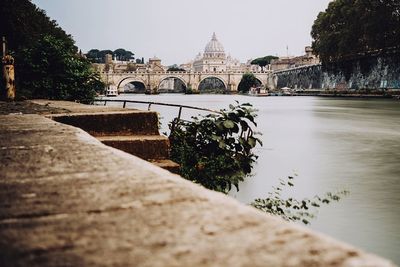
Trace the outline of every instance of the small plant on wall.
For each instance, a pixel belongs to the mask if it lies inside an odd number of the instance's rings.
[[[239,190],[239,183],[245,179],[250,173],[257,157],[253,152],[254,147],[261,142],[253,128],[256,126],[255,118],[256,114],[250,103],[240,104],[237,101],[235,105],[230,105],[228,110],[222,110],[218,113],[204,116],[193,117],[193,121],[176,120],[171,124],[170,129],[174,125],[170,136],[171,148],[171,158],[181,165],[181,175],[187,179],[200,184],[209,189],[226,193],[234,186]]]

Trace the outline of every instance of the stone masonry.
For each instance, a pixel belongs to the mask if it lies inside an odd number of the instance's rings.
[[[0,266],[209,266],[295,266],[390,267],[394,265],[388,261],[302,227],[265,214],[253,208],[244,205],[225,195],[207,190],[139,158],[107,146],[80,129],[56,122],[39,115],[2,115],[0,122]]]

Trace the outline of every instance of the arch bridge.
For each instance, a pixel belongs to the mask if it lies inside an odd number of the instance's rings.
[[[151,91],[152,93],[156,93],[160,90],[160,86],[163,81],[171,78],[180,80],[186,88],[190,88],[194,91],[200,90],[200,84],[208,78],[215,78],[221,81],[224,85],[227,92],[235,92],[238,90],[238,86],[243,76],[246,72],[233,71],[221,72],[160,72],[139,71],[135,72],[102,72],[101,75],[102,80],[108,85],[114,85],[120,91],[129,83],[141,83],[147,91]],[[264,72],[251,72],[263,86],[270,87],[274,86],[273,85],[272,71],[266,71]]]

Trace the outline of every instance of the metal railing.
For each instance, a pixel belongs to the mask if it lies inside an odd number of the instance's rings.
[[[147,110],[150,111],[152,105],[157,105],[164,106],[175,107],[179,108],[178,115],[171,123],[172,123],[171,129],[171,133],[173,131],[175,127],[175,123],[179,122],[181,120],[182,110],[183,108],[195,110],[205,111],[207,112],[221,114],[222,112],[210,109],[191,106],[185,105],[174,104],[157,102],[149,101],[127,100],[111,99],[97,99],[92,102],[104,102],[103,106],[106,106],[108,102],[111,102],[122,103],[122,108],[126,108],[126,104],[129,103],[142,104],[146,104],[148,105]]]

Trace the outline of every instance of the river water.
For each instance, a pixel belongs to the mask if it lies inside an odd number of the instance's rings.
[[[241,184],[239,192],[230,192],[231,196],[246,204],[257,198],[266,197],[271,188],[278,183],[278,179],[296,173],[295,184],[285,195],[299,197],[312,197],[317,194],[322,195],[326,192],[346,189],[351,193],[339,202],[322,207],[309,227],[317,231],[324,233],[373,253],[383,256],[400,265],[400,101],[375,99],[357,99],[302,97],[259,97],[223,95],[190,95],[167,94],[163,95],[120,95],[118,99],[153,101],[189,105],[214,109],[226,108],[236,100],[242,103],[248,102],[258,109],[258,131],[262,132],[263,147],[257,148],[258,162],[254,169],[254,175]],[[178,112],[176,108],[152,106],[152,109],[161,112],[163,132],[167,128],[167,124]],[[200,112],[183,109],[183,115],[185,119]],[[148,108],[144,105],[127,105],[131,107]]]

